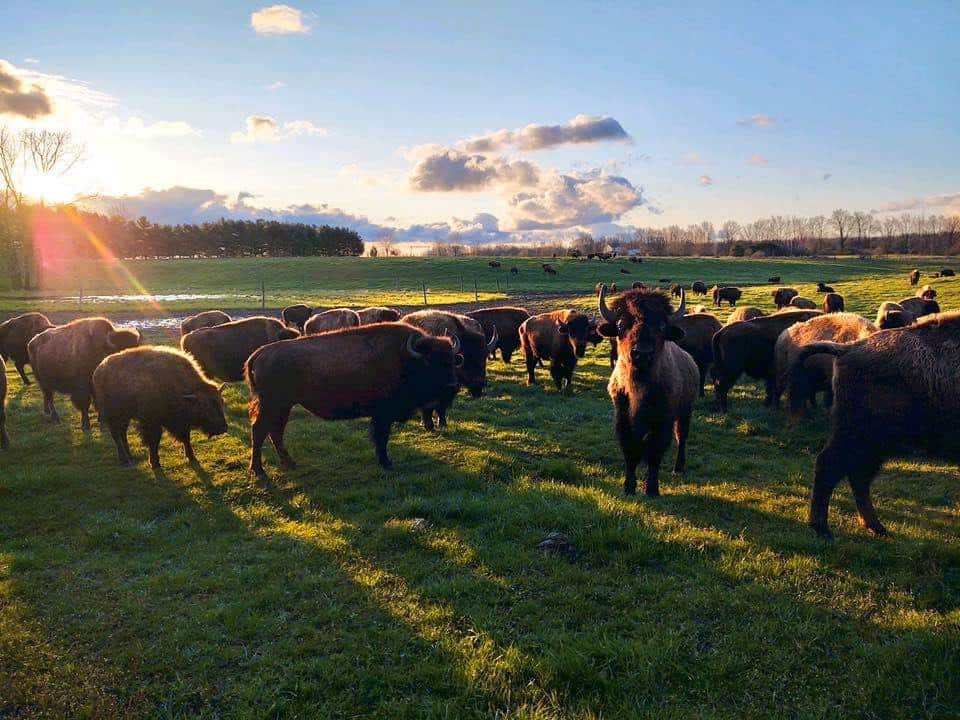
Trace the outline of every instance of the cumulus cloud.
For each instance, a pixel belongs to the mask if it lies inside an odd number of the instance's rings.
[[[534,151],[569,144],[594,143],[604,141],[631,141],[630,136],[616,119],[608,116],[597,116],[580,114],[566,123],[558,125],[543,125],[531,124],[516,131],[502,130],[471,138],[460,143],[467,153],[486,153],[498,151],[511,147],[524,151]]]
[[[411,189],[421,192],[477,191],[496,186],[529,186],[538,183],[538,172],[536,166],[528,161],[510,161],[500,157],[440,148],[422,157],[412,169],[409,179]]]
[[[711,176],[707,175],[701,175],[698,180],[699,184],[704,187],[713,185],[713,180]]]
[[[764,156],[759,154],[755,154],[747,157],[747,163],[752,166],[765,166],[769,164],[768,159]]]
[[[952,213],[960,213],[960,192],[914,198],[886,203],[871,211],[873,213],[896,212],[915,210],[938,209],[943,208]]]
[[[267,86],[268,91],[274,91],[282,89],[286,87],[286,83],[282,81],[276,81]]]
[[[755,115],[737,120],[737,124],[744,127],[771,128],[778,124],[777,118],[766,114],[755,114]]]
[[[184,121],[159,121],[147,125],[140,117],[132,117],[122,124],[118,119],[114,118],[104,124],[109,128],[115,128],[122,134],[140,139],[148,139],[187,137],[198,137],[200,133]]]
[[[273,142],[301,135],[311,135],[321,137],[327,136],[327,131],[309,121],[303,120],[290,121],[281,126],[276,119],[269,116],[253,115],[247,117],[245,121],[245,129],[231,134],[230,141],[235,144],[248,144],[260,141]]]
[[[305,23],[306,17],[302,11],[284,4],[278,4],[263,8],[251,14],[250,24],[256,33],[262,35],[301,34],[309,33],[310,27]]]
[[[41,85],[28,82],[24,77],[14,66],[0,59],[0,115],[9,115],[32,120],[49,115],[53,112],[52,100]]]
[[[642,191],[625,178],[596,172],[573,175],[551,173],[534,190],[515,193],[509,200],[509,229],[518,230],[549,229],[565,228],[577,225],[589,225],[611,221],[643,203]]]

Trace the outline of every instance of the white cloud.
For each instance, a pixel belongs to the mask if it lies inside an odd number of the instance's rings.
[[[918,197],[886,203],[871,211],[873,213],[896,212],[911,210],[921,210],[943,208],[949,213],[960,213],[960,192],[923,197]]]
[[[23,62],[27,64],[37,64],[40,62],[38,59],[30,57],[26,57],[28,58],[24,58]]]
[[[282,89],[286,87],[286,83],[282,81],[276,81],[267,86],[268,91],[276,91]]]
[[[12,65],[0,59],[0,115],[7,115],[32,120],[51,115],[53,111],[53,104],[45,89],[39,84],[30,82]]]
[[[538,170],[533,163],[521,160],[512,162],[501,157],[465,153],[455,149],[439,149],[422,157],[412,169],[409,179],[410,187],[419,192],[478,191],[497,186],[509,186],[520,187],[534,185],[538,182]]]
[[[581,114],[566,123],[558,125],[541,125],[531,124],[517,131],[502,130],[471,138],[459,143],[467,152],[480,153],[499,151],[509,147],[515,147],[522,151],[534,151],[567,144],[594,143],[604,141],[631,141],[630,137],[618,121],[610,116],[596,116]]]
[[[707,175],[701,175],[698,180],[699,184],[704,187],[713,185],[713,180],[711,176]]]
[[[248,144],[260,141],[269,142],[274,142],[297,136],[306,135],[324,137],[328,134],[326,130],[306,120],[298,120],[285,123],[281,126],[275,119],[269,116],[253,115],[247,117],[245,121],[245,129],[231,134],[230,141],[235,144]]]
[[[311,28],[305,24],[306,15],[299,10],[284,4],[278,4],[262,8],[252,13],[250,21],[251,26],[257,34],[266,35],[289,34],[307,34]]]
[[[742,118],[737,121],[737,124],[746,127],[769,128],[773,127],[778,124],[779,121],[773,116],[765,114],[756,114],[746,118]]]
[[[615,220],[628,211],[644,203],[642,191],[625,178],[596,172],[575,175],[551,173],[534,190],[515,193],[509,200],[509,227],[515,230],[557,229],[580,225],[591,225]]]
[[[180,137],[197,137],[201,134],[184,121],[159,121],[147,125],[140,117],[131,117],[122,125],[114,119],[117,129],[125,135],[143,139],[171,138]],[[109,127],[113,124],[109,122],[105,124]]]

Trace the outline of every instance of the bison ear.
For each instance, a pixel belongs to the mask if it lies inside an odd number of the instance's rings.
[[[596,327],[599,334],[605,337],[618,337],[618,329],[616,324],[608,322],[603,322]]]
[[[559,334],[566,335],[569,333],[569,329],[567,323],[561,322],[558,321],[557,326],[557,330]]]
[[[685,334],[684,330],[675,325],[667,325],[665,332],[665,339],[675,342],[680,342],[684,338]]]

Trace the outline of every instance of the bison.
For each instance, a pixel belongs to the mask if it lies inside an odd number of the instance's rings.
[[[251,317],[212,327],[199,329],[189,333],[181,339],[181,349],[193,356],[207,376],[229,382],[242,381],[244,363],[256,349],[264,345],[282,340],[295,338],[301,335],[298,331],[285,325],[275,318],[261,317]]]
[[[493,269],[498,269],[501,267],[501,263],[497,261],[488,261],[488,266]]]
[[[631,287],[635,290],[639,289],[643,289],[646,287],[644,283],[639,281],[634,281],[636,282],[633,282]]]
[[[790,410],[795,413],[801,411],[807,401],[814,403],[816,392],[826,392],[825,404],[829,406],[833,400],[830,387],[833,365],[833,357],[828,355],[810,355],[803,364],[797,363],[796,358],[802,348],[815,342],[826,341],[845,343],[861,339],[877,331],[877,326],[860,316],[852,313],[832,313],[812,318],[793,325],[782,332],[776,342],[774,353],[775,358],[776,390],[773,404],[777,406],[783,392],[788,391]]]
[[[766,315],[765,311],[754,306],[741,306],[732,311],[727,320],[725,325],[729,325],[735,322],[748,321],[758,317],[762,317]]]
[[[701,296],[706,295],[708,291],[706,284],[701,281],[695,281],[691,286],[691,291],[695,294]]]
[[[510,273],[513,275],[517,275],[519,272],[518,268],[514,266],[510,268]]]
[[[558,275],[558,271],[549,265],[544,265],[543,268],[545,272],[546,273],[551,276],[556,276]]]
[[[138,346],[140,342],[139,331],[131,329],[118,329],[106,318],[84,318],[46,330],[33,338],[28,345],[30,363],[43,394],[44,412],[53,422],[59,422],[60,418],[54,402],[54,393],[59,392],[69,395],[74,405],[81,413],[81,426],[84,431],[90,429],[89,410],[92,394],[91,378],[96,368],[105,357],[114,353]]]
[[[836,289],[826,284],[822,281],[817,281],[817,291],[823,293],[834,293]]]
[[[206,327],[211,327],[230,322],[232,318],[226,313],[219,310],[209,310],[188,317],[183,320],[180,325],[180,331],[181,337],[194,330]]]
[[[301,335],[304,331],[304,326],[307,321],[314,313],[313,307],[302,304],[298,304],[284,307],[281,313],[283,323],[289,327],[297,329]]]
[[[921,298],[927,300],[931,300],[935,299],[937,295],[937,291],[931,285],[927,284],[917,292],[916,297]]]
[[[722,301],[727,301],[730,307],[734,307],[742,295],[741,289],[734,287],[724,287],[714,286],[711,292],[715,307],[720,307]]]
[[[907,326],[916,320],[916,316],[912,313],[907,311],[899,304],[891,301],[885,301],[879,306],[875,322],[876,326],[881,330],[898,328]]]
[[[941,277],[951,277],[955,276],[955,271],[949,268],[941,268],[940,273]]]
[[[631,274],[631,271],[627,268],[620,268],[619,271],[623,274]]]
[[[799,295],[792,298],[789,303],[789,307],[799,309],[817,309],[817,304],[811,299]]]
[[[561,310],[532,316],[520,325],[521,346],[524,354],[529,385],[536,384],[535,367],[544,360],[551,360],[550,373],[558,389],[571,389],[572,377],[578,358],[584,357],[587,345],[592,335],[591,320],[587,315],[575,310]]]
[[[877,516],[870,494],[871,483],[885,460],[920,447],[934,455],[955,460],[960,454],[956,429],[960,422],[960,387],[955,369],[960,365],[960,313],[952,312],[923,318],[906,328],[877,333],[852,344],[818,343],[805,347],[798,357],[798,362],[816,353],[829,353],[837,357],[832,381],[835,399],[830,415],[828,440],[817,458],[809,515],[809,525],[821,537],[832,538],[827,520],[830,499],[835,486],[846,477],[851,486],[862,526],[882,535],[886,531]]]
[[[789,305],[792,299],[800,294],[796,289],[789,287],[779,287],[771,293],[772,298],[777,309],[778,310]]]
[[[899,305],[905,310],[910,313],[917,319],[926,315],[938,313],[941,311],[939,304],[935,300],[916,297],[912,297],[899,300]]]
[[[10,319],[0,324],[0,360],[11,359],[24,385],[29,385],[30,381],[25,372],[25,365],[29,363],[28,344],[36,335],[54,326],[45,315],[35,312],[29,312]]]
[[[600,327],[601,334],[615,339],[618,347],[618,359],[607,387],[615,411],[615,432],[624,458],[625,474],[623,489],[626,494],[635,494],[637,485],[636,467],[642,461],[646,462],[645,494],[650,497],[658,497],[660,465],[673,436],[679,443],[673,473],[681,473],[685,470],[686,448],[693,408],[697,395],[698,369],[692,357],[677,344],[685,334],[676,323],[704,316],[685,316],[685,294],[681,293],[680,307],[674,311],[666,294],[657,290],[631,290],[606,305],[604,287],[598,295],[598,307],[603,322]]]
[[[110,355],[99,364],[92,376],[93,396],[102,427],[107,427],[116,445],[120,464],[130,466],[134,464],[127,437],[130,422],[137,419],[141,436],[148,449],[151,467],[156,471],[162,471],[158,451],[164,429],[183,445],[187,459],[192,465],[197,462],[191,443],[191,429],[200,429],[210,437],[226,433],[227,427],[220,387],[206,377],[194,359],[182,351],[165,347],[139,347]]]
[[[9,438],[6,429],[6,425],[5,406],[7,390],[6,368],[4,359],[0,357],[0,450],[6,450],[9,445]]]
[[[251,471],[262,480],[267,479],[262,463],[262,445],[269,434],[282,464],[288,467],[296,467],[284,444],[284,431],[293,407],[298,404],[321,419],[335,420],[370,417],[370,435],[380,465],[385,468],[393,467],[387,453],[391,424],[408,420],[416,410],[457,391],[456,365],[461,362],[457,338],[434,337],[406,323],[396,322],[369,325],[273,343],[257,349],[246,363],[245,372],[251,395],[249,411],[251,422]]]
[[[713,376],[719,411],[726,412],[728,408],[727,394],[744,372],[751,377],[764,380],[766,385],[765,405],[772,405],[775,396],[776,378],[774,363],[774,349],[776,341],[782,331],[796,323],[805,321],[821,314],[819,310],[787,310],[747,321],[728,324],[715,334],[712,341],[713,349]]]
[[[781,277],[782,276],[778,275],[776,276],[772,276],[768,278],[768,282],[772,284],[776,284],[781,282]]]
[[[348,308],[337,308],[313,314],[304,324],[302,334],[316,334],[322,332],[349,327],[356,327],[362,324],[358,313]]]
[[[908,278],[911,286],[915,286],[918,284],[921,274],[918,269],[914,269],[909,273]]]
[[[488,356],[499,343],[495,328],[491,341],[486,341],[481,324],[475,319],[445,311],[433,310],[425,310],[405,315],[403,321],[436,337],[448,336],[456,338],[459,351],[462,355],[462,361],[457,368],[457,376],[459,383],[467,389],[474,398],[481,398],[486,382],[486,365]],[[433,415],[437,414],[439,427],[447,427],[446,414],[456,394],[456,390],[448,396],[443,396],[421,409],[423,427],[428,430],[434,430]]]
[[[680,285],[676,283],[670,285],[669,291],[671,296],[679,298],[684,293]]]
[[[467,312],[467,316],[479,322],[488,341],[496,334],[497,342],[494,352],[499,349],[503,363],[510,364],[512,355],[520,346],[520,340],[519,327],[531,316],[527,310],[517,307],[497,307]]]
[[[845,308],[845,304],[843,296],[834,292],[830,292],[824,296],[822,309],[824,313],[830,313],[843,312]]]
[[[357,311],[361,325],[365,325],[382,322],[398,322],[401,316],[400,312],[394,309],[385,307],[368,307]]]

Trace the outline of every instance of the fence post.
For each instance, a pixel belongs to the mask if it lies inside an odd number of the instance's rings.
[[[463,293],[464,289],[464,286],[463,275],[461,272],[460,277],[460,293]]]
[[[424,305],[426,306],[428,304],[427,295],[427,290],[425,286],[425,283],[422,283],[422,288]]]
[[[500,282],[498,277],[496,280],[497,291],[499,294],[500,290]]]
[[[265,281],[261,279],[261,309],[265,309]]]
[[[81,280],[79,289],[78,302],[78,308],[82,308],[83,298],[83,287],[82,280]]]
[[[475,287],[475,301],[478,302],[479,300],[478,287],[478,283],[476,279],[474,283]]]

